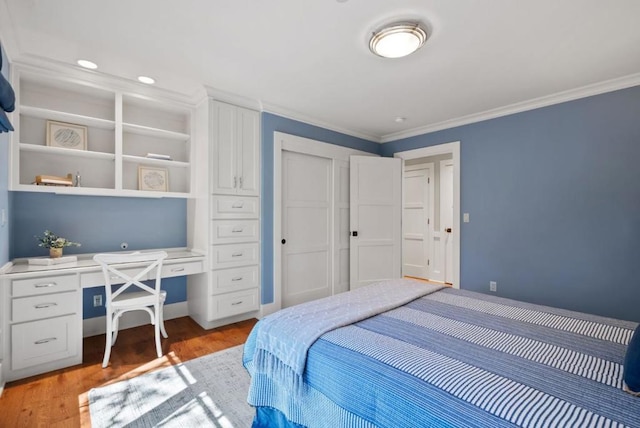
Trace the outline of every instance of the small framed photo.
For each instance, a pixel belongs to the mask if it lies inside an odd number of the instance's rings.
[[[82,150],[87,150],[87,127],[85,126],[48,120],[46,122],[46,146]]]
[[[168,191],[168,173],[167,169],[140,165],[138,168],[138,176],[139,190],[150,191]]]

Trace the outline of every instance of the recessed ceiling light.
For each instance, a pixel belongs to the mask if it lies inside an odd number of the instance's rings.
[[[387,58],[399,58],[409,55],[419,49],[425,42],[427,38],[427,33],[418,22],[399,22],[390,24],[372,34],[369,45],[371,51],[376,55]]]
[[[406,121],[406,118],[404,117],[399,116],[394,119],[394,121],[397,123],[402,123]]]
[[[81,59],[77,61],[77,64],[84,68],[91,69],[96,69],[98,68],[97,64],[93,62],[88,60]]]
[[[148,84],[150,85],[155,83],[155,79],[145,76],[138,76],[138,80],[143,83]]]

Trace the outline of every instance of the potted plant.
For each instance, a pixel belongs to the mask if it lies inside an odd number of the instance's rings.
[[[58,258],[62,256],[64,247],[73,246],[80,246],[81,244],[67,240],[66,238],[60,237],[46,229],[43,236],[34,236],[39,242],[38,246],[43,247],[49,249],[51,259],[52,258]]]

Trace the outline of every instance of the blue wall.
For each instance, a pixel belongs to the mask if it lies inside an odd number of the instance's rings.
[[[12,231],[11,242],[11,258],[39,256],[47,255],[47,250],[37,246],[35,235],[42,235],[44,230],[48,229],[59,235],[76,242],[80,242],[82,247],[65,247],[65,254],[121,251],[120,244],[126,241],[129,245],[127,251],[141,249],[183,247],[187,246],[186,231],[186,200],[169,198],[152,199],[117,197],[74,196],[26,192],[11,192],[12,205],[11,216]],[[166,303],[173,303],[186,300],[186,277],[179,277],[163,280],[162,287],[168,294]],[[104,315],[104,307],[96,308],[92,307],[93,295],[100,294],[104,295],[104,286],[83,290],[84,319]]]
[[[0,210],[4,209],[8,216],[10,211],[8,187],[9,147],[10,138],[8,133],[0,133]],[[9,250],[10,232],[9,224],[4,226],[0,225],[0,268],[10,260]],[[0,45],[0,55],[2,55],[2,75],[9,80],[9,62],[5,55],[3,50]]]
[[[282,117],[269,113],[263,113],[261,121],[262,159],[262,246],[261,250],[262,254],[262,304],[273,303],[273,172],[273,160],[274,132],[276,131],[329,143],[373,153],[378,153],[381,146],[377,143],[322,128]]]
[[[459,140],[461,144],[461,211],[470,213],[470,223],[461,225],[461,288],[488,293],[489,280],[498,281],[498,295],[526,301],[636,321],[640,321],[640,275],[636,268],[640,259],[640,87],[627,89],[384,144],[381,153],[387,157],[396,152]]]

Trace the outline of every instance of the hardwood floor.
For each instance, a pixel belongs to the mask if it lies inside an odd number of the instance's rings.
[[[166,321],[165,325],[169,338],[162,341],[164,356],[156,359],[152,325],[147,325],[121,331],[111,354],[110,365],[104,370],[101,366],[104,350],[105,335],[84,338],[83,364],[9,383],[0,398],[0,427],[90,427],[90,420],[87,393],[92,388],[101,386],[195,358],[244,343],[256,320],[249,320],[211,330],[204,330],[188,316]]]

